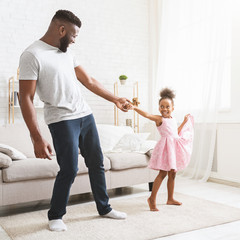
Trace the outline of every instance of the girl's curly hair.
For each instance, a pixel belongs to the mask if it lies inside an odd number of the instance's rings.
[[[171,103],[174,104],[173,100],[175,97],[175,93],[172,89],[166,88],[165,88],[160,91],[160,96],[159,105],[161,101],[161,100],[165,99],[169,99],[173,102]]]

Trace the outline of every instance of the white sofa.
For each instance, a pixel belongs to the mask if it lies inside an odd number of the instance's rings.
[[[51,198],[52,191],[55,178],[59,169],[55,158],[57,157],[53,156],[53,160],[41,159],[35,158],[32,144],[27,127],[24,123],[20,124],[14,124],[0,127],[0,145],[3,144],[10,146],[24,154],[27,158],[24,159],[12,160],[12,158],[8,158],[8,162],[5,161],[0,168],[0,206],[3,206],[41,200],[47,199]],[[156,176],[156,172],[147,168],[149,157],[151,151],[148,151],[147,154],[136,152],[125,152],[118,148],[117,152],[112,152],[104,153],[104,163],[106,179],[107,189],[111,189],[116,188],[134,185],[136,184],[152,182]],[[84,160],[80,154],[79,156],[79,171],[71,189],[71,195],[91,192],[88,174],[88,170],[84,164]],[[103,136],[103,132],[107,134],[105,129],[100,127],[99,132],[101,145],[107,144],[108,147],[113,142],[110,137]],[[47,126],[44,124],[39,126],[45,139],[52,144],[51,136]],[[12,156],[1,150],[0,159],[0,164],[3,156],[7,157]],[[114,144],[119,140],[118,138]]]

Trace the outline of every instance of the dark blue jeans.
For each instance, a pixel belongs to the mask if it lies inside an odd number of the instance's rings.
[[[57,160],[60,167],[60,170],[57,175],[54,186],[50,209],[48,212],[48,216],[49,220],[57,219],[61,219],[66,212],[66,207],[69,197],[70,188],[76,176],[78,169],[78,148],[80,148],[81,155],[84,157],[86,166],[88,167],[88,171],[93,194],[99,214],[102,215],[106,214],[112,210],[108,202],[109,198],[106,190],[105,175],[103,163],[103,155],[101,149],[95,122],[93,115],[92,114],[85,117],[77,119],[58,122],[49,125],[49,127],[53,140],[54,147],[56,152]]]

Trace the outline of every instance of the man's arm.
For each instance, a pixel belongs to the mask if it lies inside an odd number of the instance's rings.
[[[114,103],[118,108],[125,112],[127,112],[129,108],[130,104],[129,106],[130,101],[129,100],[125,98],[121,98],[116,96],[109,91],[105,89],[103,85],[95,79],[89,76],[86,72],[81,66],[77,66],[75,69],[75,72],[78,80],[87,88],[94,93],[103,98]]]
[[[51,160],[50,154],[52,153],[51,147],[50,144],[45,141],[42,137],[38,126],[36,113],[34,108],[33,101],[36,89],[36,80],[20,80],[19,83],[19,95],[20,105],[23,117],[30,132],[31,137],[34,147],[34,151],[37,158],[47,158]]]

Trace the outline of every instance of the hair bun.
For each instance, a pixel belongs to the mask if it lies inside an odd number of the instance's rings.
[[[160,95],[161,99],[163,99],[167,98],[171,99],[175,98],[175,94],[174,91],[168,88],[165,88],[160,91]]]

